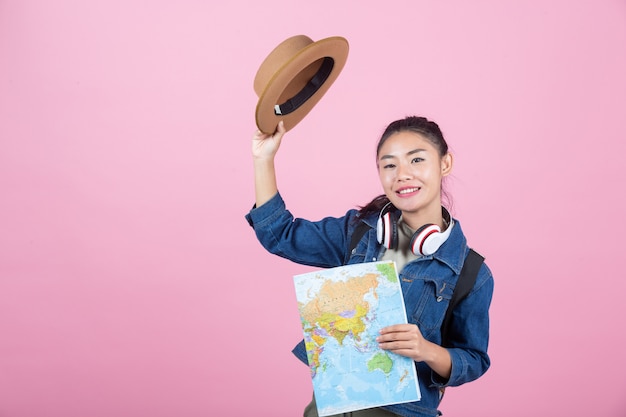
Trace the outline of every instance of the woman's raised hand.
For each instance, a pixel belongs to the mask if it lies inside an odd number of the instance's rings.
[[[280,120],[276,131],[272,134],[263,133],[259,130],[256,131],[253,137],[252,144],[252,154],[255,159],[273,159],[280,146],[282,138],[286,131],[283,122]]]

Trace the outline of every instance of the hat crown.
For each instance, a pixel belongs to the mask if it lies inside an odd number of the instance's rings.
[[[258,97],[262,94],[265,88],[269,83],[273,75],[276,73],[300,51],[313,43],[312,39],[305,35],[297,35],[289,38],[280,43],[265,59],[260,66],[254,80],[254,89]]]
[[[304,118],[326,92],[338,76],[346,61],[348,53],[348,43],[345,38],[336,36],[323,39],[316,42],[304,35],[297,35],[286,39],[273,49],[260,66],[255,76],[253,85],[258,98],[255,117],[259,130],[265,133],[274,133],[280,120],[284,123],[285,129],[288,131]]]

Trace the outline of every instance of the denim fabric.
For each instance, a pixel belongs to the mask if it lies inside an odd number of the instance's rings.
[[[255,207],[245,216],[261,243],[269,252],[301,264],[327,268],[350,264],[381,260],[385,248],[377,242],[375,226],[378,215],[358,219],[356,209],[349,210],[343,217],[328,217],[316,222],[295,218],[286,208],[283,200],[279,193],[261,207]],[[474,287],[470,293],[455,309],[450,340],[453,347],[448,349],[452,360],[451,376],[446,381],[435,373],[423,362],[416,362],[422,399],[417,402],[392,405],[383,408],[402,416],[437,416],[440,397],[440,387],[457,386],[476,379],[485,373],[491,364],[487,352],[489,332],[489,308],[493,292],[494,281],[488,266],[484,263],[480,270]],[[417,325],[425,338],[433,343],[441,344],[441,325],[465,258],[469,249],[459,221],[455,218],[455,225],[449,237],[433,255],[425,256],[408,263],[399,273],[409,322]],[[373,227],[360,241],[352,253],[348,253],[351,235],[360,220]],[[301,341],[292,352],[302,361],[308,363],[304,345]]]

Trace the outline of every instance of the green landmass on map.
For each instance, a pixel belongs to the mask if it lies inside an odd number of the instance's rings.
[[[397,282],[398,281],[397,272],[396,274],[395,264],[389,263],[381,263],[376,265],[376,267],[379,272],[389,281],[393,283]]]
[[[369,371],[380,370],[384,373],[388,375],[391,371],[393,366],[393,362],[387,353],[381,352],[382,353],[377,353],[367,362],[367,366]]]

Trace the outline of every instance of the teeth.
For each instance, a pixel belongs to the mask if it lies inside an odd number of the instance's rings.
[[[419,190],[419,188],[410,188],[408,189],[404,189],[400,191],[399,190],[399,194],[404,194],[414,192]]]

